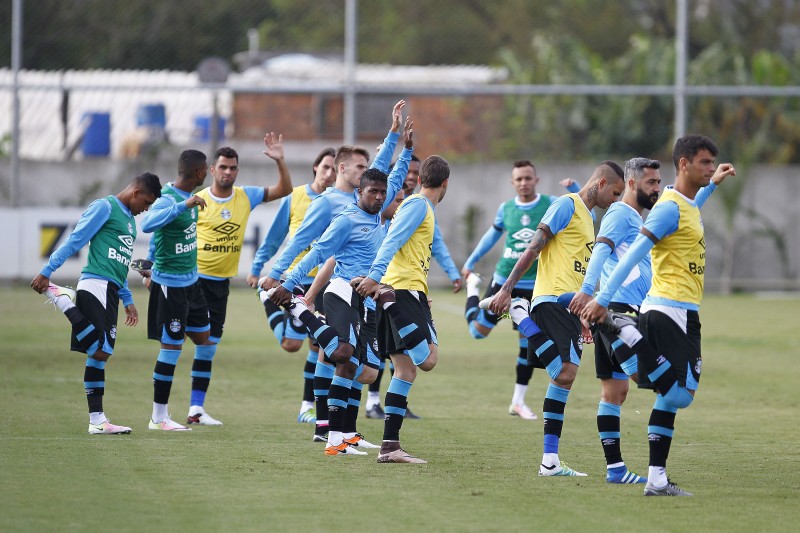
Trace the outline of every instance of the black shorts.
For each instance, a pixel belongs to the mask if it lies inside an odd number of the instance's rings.
[[[501,319],[500,315],[496,315],[482,310],[479,317],[479,322],[486,327],[488,327],[496,325]],[[511,294],[511,298],[524,298],[531,302],[533,289],[525,289],[513,288]],[[494,282],[488,286],[482,299],[484,299],[491,297],[499,291],[503,286]],[[512,321],[512,327],[514,330],[518,330],[518,326]]]
[[[531,316],[534,321],[543,332],[555,345],[562,363],[570,362],[579,366],[582,353],[582,345],[580,341],[581,325],[579,318],[557,302],[542,302],[531,310]]]
[[[396,290],[396,305],[400,305],[409,320],[418,327],[420,331],[424,333],[428,343],[439,344],[426,293],[420,291],[402,290]],[[379,355],[384,356],[392,354],[402,353],[406,348],[398,329],[384,310],[380,306],[377,310],[377,328],[378,350]]]
[[[374,341],[375,325],[368,325],[368,311],[365,306],[365,300],[344,279],[336,278],[330,283],[324,293],[323,301],[327,325],[333,328],[337,333],[340,343],[350,344],[354,349],[351,361],[354,365],[359,365],[365,362],[367,357],[367,345]],[[374,314],[371,319],[374,321]]]
[[[203,290],[200,285],[199,281],[187,287],[168,287],[152,281],[150,289],[150,298],[148,308],[148,339],[159,340],[162,344],[183,345],[186,330],[198,332],[210,330],[209,313]]]
[[[198,281],[203,291],[207,303],[210,325],[210,339],[219,341],[223,333],[226,316],[227,303],[229,295],[230,279],[218,280],[199,278]]]
[[[677,373],[679,384],[690,390],[697,390],[702,369],[700,322],[698,311],[686,310],[686,331],[667,315],[659,311],[651,310],[641,314],[639,322],[639,329],[643,336],[659,355],[663,355],[670,363]]]
[[[96,349],[112,355],[114,349],[117,330],[119,299],[119,289],[114,283],[100,279],[85,279],[78,282],[77,289],[76,306],[102,337]],[[71,351],[86,353],[89,346],[76,337],[83,332],[73,327],[71,335]]]
[[[598,379],[623,379],[622,376],[627,377],[617,357],[617,352],[612,348],[615,344],[619,345],[620,341],[617,336],[594,326],[591,329],[594,340],[595,363],[596,375]],[[638,322],[638,312],[633,308],[624,304],[611,303],[608,308],[611,311],[628,314]],[[621,354],[626,355],[626,351],[627,345],[622,344],[619,348]]]

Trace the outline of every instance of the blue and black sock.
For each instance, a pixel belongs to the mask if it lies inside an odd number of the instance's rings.
[[[321,436],[325,435],[328,431],[329,419],[328,398],[332,380],[335,372],[333,365],[321,361],[317,361],[314,377],[314,391],[317,419],[315,429],[315,434]]]
[[[516,384],[521,385],[528,385],[532,377],[534,370],[533,362],[529,361],[528,356],[528,339],[524,337],[519,337],[519,350],[516,368]]]
[[[649,455],[650,455],[649,464],[652,467],[666,467],[666,463],[669,453],[674,431],[674,426],[677,409],[666,402],[662,396],[658,394],[649,420],[648,431]]]
[[[304,385],[303,390],[303,402],[314,402],[314,375],[318,358],[318,351],[310,348],[307,355],[307,358],[304,364],[303,377],[303,381]]]
[[[384,428],[383,441],[399,441],[399,435],[407,409],[408,396],[412,383],[393,376],[385,397],[385,404],[384,409],[386,414]]]
[[[560,439],[562,431],[565,409],[570,391],[551,383],[548,387],[543,404],[544,434],[544,453],[558,453]]]
[[[263,301],[263,303],[269,326],[279,343],[282,342],[285,333],[286,321],[285,311],[276,305],[271,300],[267,299]]]
[[[217,349],[217,344],[209,345],[195,345],[195,352],[191,374],[191,391],[190,406],[203,406],[211,378],[212,363]]]
[[[105,384],[105,368],[106,362],[96,360],[88,356],[85,363],[84,380],[84,387],[87,398],[89,413],[103,412],[103,399]]]
[[[343,431],[345,433],[357,433],[357,422],[363,388],[363,384],[354,379],[351,386],[347,409],[347,414]]]
[[[344,432],[345,427],[351,388],[354,381],[343,377],[334,375],[330,387],[328,399],[328,410],[329,430],[332,432]]]
[[[92,356],[100,345],[102,338],[101,334],[95,327],[83,314],[77,307],[73,306],[64,313],[72,325],[73,335],[74,339],[73,344],[73,350],[82,352]]]
[[[601,401],[598,406],[597,419],[597,424],[599,436],[606,460],[607,465],[622,463],[621,449],[620,444],[621,439],[620,426],[621,406]]]
[[[154,397],[154,403],[161,404],[168,404],[174,373],[181,350],[160,349],[153,373]]]

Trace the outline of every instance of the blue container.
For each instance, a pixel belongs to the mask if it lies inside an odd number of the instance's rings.
[[[195,132],[194,137],[196,141],[203,142],[209,142],[211,139],[211,117],[207,116],[195,116]],[[218,134],[217,138],[221,141],[225,138],[225,131],[226,119],[220,117],[218,120]]]
[[[137,126],[147,126],[159,128],[163,130],[166,126],[166,117],[165,106],[162,104],[139,105],[136,114],[136,122]]]
[[[91,112],[84,114],[84,120],[88,122],[81,144],[81,148],[84,155],[90,157],[104,157],[110,155],[110,113],[104,112]]]

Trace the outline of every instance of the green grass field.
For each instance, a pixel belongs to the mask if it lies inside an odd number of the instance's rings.
[[[697,494],[694,498],[643,498],[641,486],[609,486],[604,482],[605,465],[595,423],[599,386],[594,376],[592,348],[588,348],[567,409],[560,457],[591,476],[587,478],[540,478],[536,475],[542,447],[542,421],[523,421],[506,414],[514,383],[515,335],[507,322],[483,342],[471,339],[462,318],[464,295],[434,292],[434,314],[440,337],[440,365],[431,373],[418,375],[409,403],[424,419],[403,424],[403,446],[430,461],[428,465],[378,465],[374,456],[325,458],[322,444],[311,442],[312,427],[295,422],[300,399],[303,354],[281,352],[266,327],[263,311],[251,291],[233,291],[225,336],[214,363],[214,376],[206,407],[226,425],[173,434],[146,430],[152,403],[152,370],[158,346],[145,338],[145,328],[120,328],[116,352],[107,368],[105,410],[114,422],[134,427],[128,436],[89,436],[82,382],[84,357],[68,351],[68,322],[28,288],[3,288],[0,308],[4,346],[0,376],[0,531],[481,531],[763,531],[790,531],[800,520],[800,362],[795,322],[800,313],[800,298],[707,297],[702,310],[704,371],[695,404],[680,413],[667,472],[683,487]],[[622,412],[623,453],[629,468],[643,475],[647,469],[646,425],[653,400],[651,392],[632,390]],[[171,404],[175,420],[183,420],[188,406],[191,354],[184,353],[177,369]],[[528,393],[528,404],[539,414],[547,378],[537,370]],[[383,422],[361,418],[358,429],[374,442],[380,442]],[[139,312],[145,313],[147,297],[138,291]]]

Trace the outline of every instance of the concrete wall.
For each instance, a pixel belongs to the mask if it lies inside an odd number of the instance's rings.
[[[800,210],[793,194],[799,181],[800,167],[755,166],[749,169],[740,169],[734,180],[746,180],[741,204],[736,214],[733,234],[728,233],[721,195],[726,184],[709,201],[703,210],[708,254],[706,277],[708,288],[714,291],[718,286],[726,240],[733,243],[733,276],[741,287],[760,289],[791,287],[800,289],[800,235],[796,230],[800,225]],[[22,161],[21,203],[27,207],[43,207],[56,214],[59,206],[85,206],[91,199],[116,192],[134,175],[144,170],[155,171],[165,182],[174,178],[176,159],[172,153],[146,163],[135,163],[107,160],[93,160],[59,163]],[[437,210],[437,218],[451,253],[459,268],[481,236],[490,225],[499,204],[513,196],[510,180],[510,164],[506,163],[452,165],[451,182],[446,198]],[[592,164],[542,162],[536,164],[541,180],[538,191],[547,194],[563,194],[557,180],[569,177],[585,183],[593,168]],[[242,155],[239,183],[249,185],[273,184],[277,178],[274,162],[259,154],[261,148],[251,147],[240,151]],[[311,179],[310,161],[314,156],[291,157],[286,152],[295,185]],[[8,164],[0,167],[0,206],[8,206]],[[490,276],[499,251],[499,245],[478,264],[478,272]],[[263,236],[274,210],[261,208],[264,212],[254,223],[262,225],[257,234]],[[431,284],[442,284],[448,281],[441,270],[434,266],[431,271]],[[665,185],[675,180],[672,168],[666,168],[662,174]],[[13,219],[15,210],[1,207],[7,221]],[[248,263],[254,249],[243,252],[243,264]],[[784,255],[776,245],[774,236],[779,239]],[[20,278],[32,276],[34,272],[22,272]],[[469,212],[475,213],[471,222],[465,218]]]

